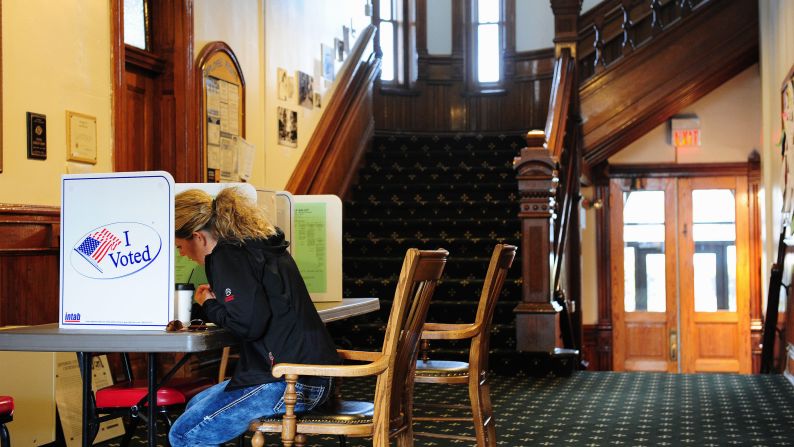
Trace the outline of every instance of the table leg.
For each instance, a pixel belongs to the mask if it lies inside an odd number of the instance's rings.
[[[96,423],[93,418],[94,412],[92,401],[93,397],[92,390],[92,353],[82,352],[77,352],[77,356],[82,380],[82,447],[91,447],[95,436],[93,425]]]
[[[148,385],[148,445],[151,447],[156,447],[157,415],[157,407],[156,403],[157,399],[156,374],[156,353],[147,353],[148,373],[147,372]]]

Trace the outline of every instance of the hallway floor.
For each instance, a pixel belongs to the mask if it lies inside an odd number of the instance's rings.
[[[492,381],[492,394],[495,410],[498,445],[508,447],[541,446],[687,446],[775,446],[794,445],[794,387],[782,375],[749,375],[715,374],[681,375],[661,373],[625,373],[580,371],[567,378],[552,377],[539,379],[525,376],[493,376]],[[440,386],[417,384],[415,401],[452,402],[461,400],[465,395],[465,387]],[[433,427],[417,424],[416,428],[426,431],[441,430],[455,434],[468,434],[472,431],[466,423],[450,423]],[[416,447],[470,446],[469,442],[416,438]],[[350,398],[365,398],[366,383],[342,388]],[[312,437],[309,446],[338,446],[335,438]],[[145,445],[145,433],[141,430],[133,440],[133,447]],[[371,445],[367,439],[349,439],[348,445],[352,447]],[[102,447],[118,447],[118,438],[104,443]],[[277,437],[269,437],[267,446],[280,446]]]

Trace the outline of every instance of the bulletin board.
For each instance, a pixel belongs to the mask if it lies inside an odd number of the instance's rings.
[[[237,59],[230,47],[225,42],[210,42],[202,49],[197,61],[199,95],[201,103],[200,109],[201,129],[199,140],[200,144],[203,181],[208,183],[237,182],[242,178],[239,171],[241,153],[240,146],[245,136],[245,82]]]

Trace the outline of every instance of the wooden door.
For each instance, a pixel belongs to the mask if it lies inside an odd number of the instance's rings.
[[[726,372],[749,373],[751,369],[749,291],[749,225],[747,187],[747,179],[736,177],[680,179],[678,187],[679,214],[680,290],[682,363],[681,370],[686,373],[703,372]]]
[[[157,170],[155,143],[158,139],[157,100],[156,89],[159,73],[141,69],[128,63],[125,73],[126,88],[125,92],[124,111],[125,140],[123,145],[116,148],[114,168],[115,172]]]
[[[613,331],[613,366],[614,370],[639,371],[677,371],[677,359],[676,346],[671,340],[677,341],[677,317],[675,271],[676,265],[676,255],[675,244],[668,243],[675,239],[675,215],[675,185],[673,179],[652,179],[631,182],[621,179],[611,181],[610,194],[610,239],[611,243]]]
[[[613,366],[615,370],[685,372],[730,372],[749,373],[751,369],[749,300],[749,228],[747,179],[740,177],[708,177],[704,178],[612,179],[610,185],[610,220],[613,339]]]

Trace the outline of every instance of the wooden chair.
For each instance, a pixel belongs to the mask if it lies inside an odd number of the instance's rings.
[[[398,281],[381,352],[371,352],[344,350],[337,351],[343,359],[367,363],[355,365],[313,365],[279,364],[274,367],[273,374],[278,377],[284,375],[287,383],[284,399],[286,413],[282,418],[254,421],[249,429],[255,433],[252,439],[252,447],[263,447],[265,433],[281,433],[283,446],[305,446],[306,434],[336,434],[344,444],[344,436],[361,437],[373,437],[373,447],[388,447],[390,438],[396,438],[398,447],[413,446],[412,419],[413,379],[421,332],[431,297],[442,274],[448,254],[446,250],[423,251],[411,248],[407,251]],[[295,385],[300,375],[343,377],[377,376],[373,403],[335,401],[333,405],[301,415],[295,415],[294,408],[297,398]]]
[[[430,360],[425,356],[417,362],[415,382],[422,383],[453,384],[467,384],[470,402],[466,405],[424,404],[420,407],[451,408],[466,409],[471,411],[471,417],[441,417],[419,416],[414,417],[414,421],[473,421],[476,437],[422,432],[414,432],[418,436],[422,436],[476,441],[478,447],[496,447],[496,435],[489,387],[488,370],[489,341],[493,314],[508,271],[515,257],[516,247],[511,245],[499,244],[494,248],[481,293],[474,323],[462,324],[426,323],[422,334],[422,340],[461,340],[470,339],[469,362]]]
[[[14,406],[14,401],[12,397],[8,396],[0,396],[0,447],[10,447],[10,437],[9,432],[5,424],[13,420]]]

